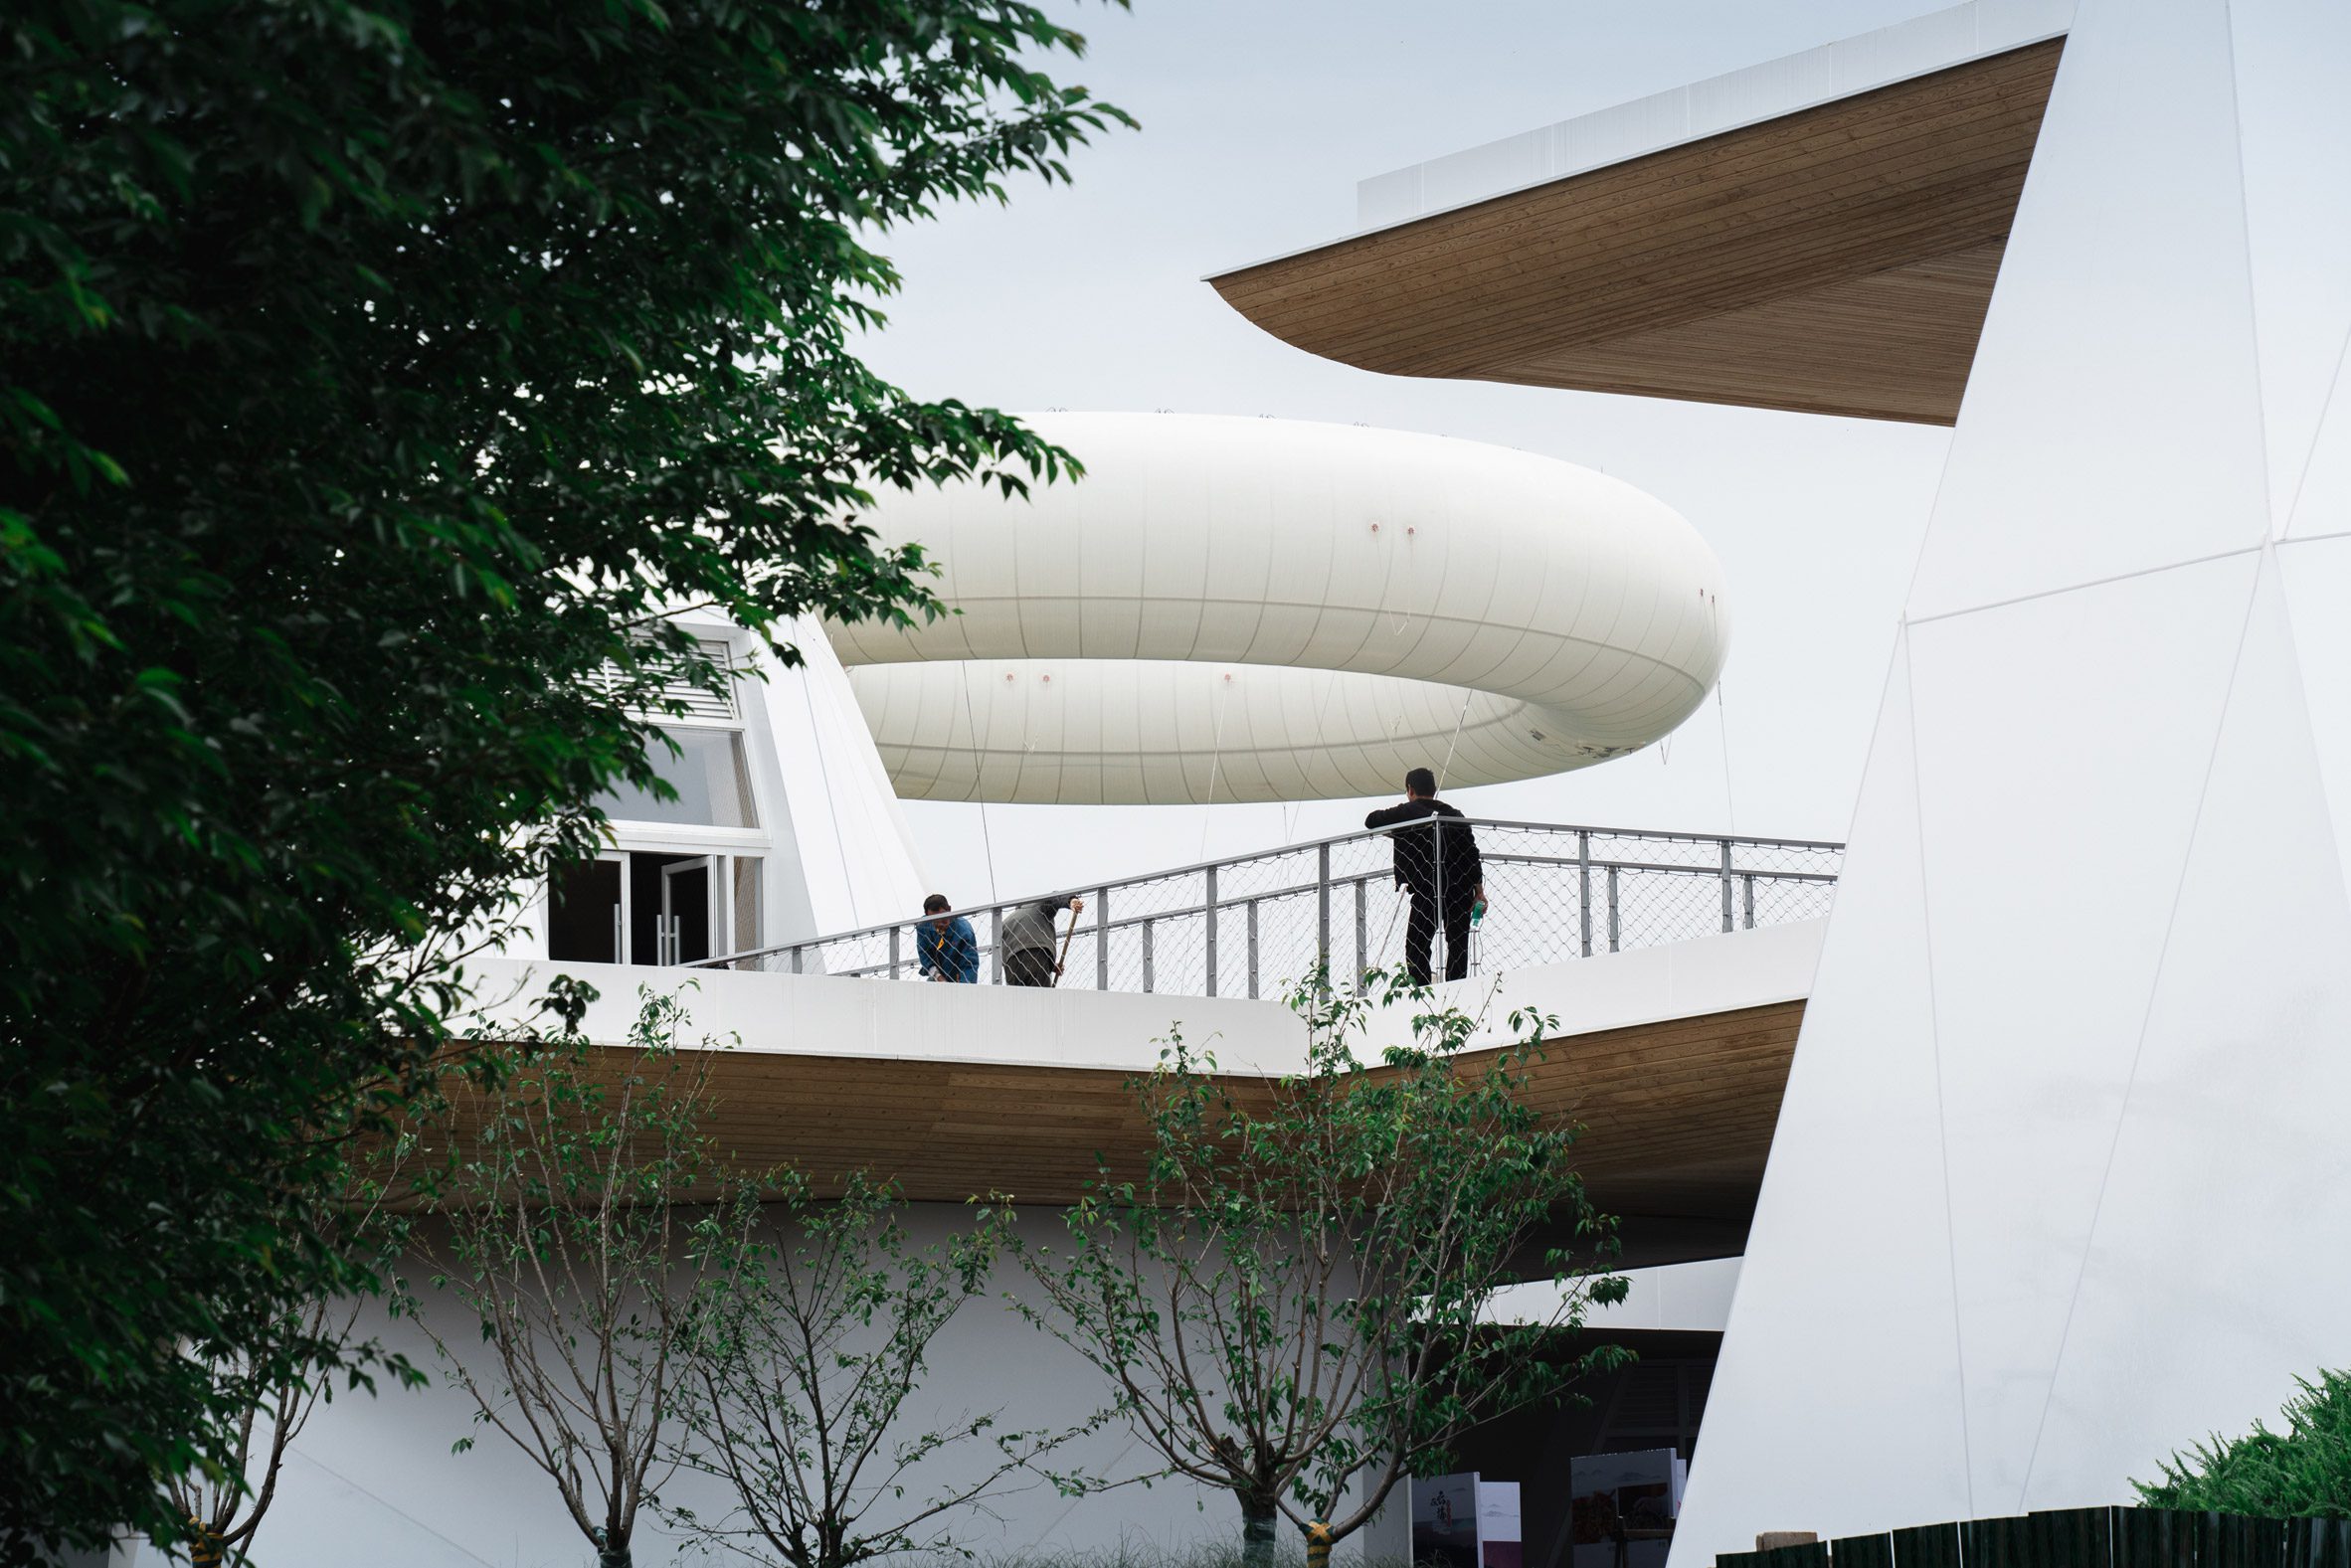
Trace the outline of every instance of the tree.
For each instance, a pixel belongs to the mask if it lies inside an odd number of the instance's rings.
[[[250,1562],[254,1539],[274,1500],[285,1456],[320,1401],[332,1399],[332,1384],[275,1365],[270,1381],[250,1354],[225,1347],[211,1357],[210,1384],[239,1400],[242,1410],[230,1465],[215,1471],[199,1470],[165,1479],[166,1494],[176,1515],[187,1522],[192,1544],[209,1548],[211,1561]],[[345,1170],[336,1198],[297,1221],[370,1270],[388,1272],[411,1239],[412,1206],[420,1191],[423,1132],[412,1128],[383,1140],[344,1147]],[[347,1296],[312,1301],[276,1337],[277,1341],[338,1345],[353,1340],[364,1298]],[[423,1375],[403,1366],[403,1381],[418,1382]],[[315,1195],[295,1192],[292,1201],[309,1202]]]
[[[619,780],[657,789],[660,717],[728,678],[664,614],[703,606],[772,637],[796,614],[898,618],[933,610],[920,551],[880,549],[855,515],[876,487],[976,476],[1015,489],[1074,465],[1003,415],[909,397],[866,371],[849,344],[897,281],[876,238],[950,200],[1005,197],[1008,177],[1066,178],[1067,150],[1124,115],[1038,69],[1083,41],[1018,0],[635,0],[548,10],[449,0],[18,0],[0,11],[0,802],[10,828],[0,862],[0,1556],[99,1544],[121,1525],[178,1534],[163,1478],[233,1472],[245,1392],[209,1375],[227,1354],[271,1388],[369,1355],[300,1332],[304,1304],[381,1284],[282,1198],[331,1190],[340,1142],[390,1128],[464,998],[464,948],[433,934],[499,930],[523,890],[598,840],[597,794]]]
[[[1627,1283],[1600,1268],[1615,1251],[1613,1222],[1596,1213],[1568,1160],[1575,1130],[1549,1125],[1520,1094],[1552,1020],[1513,1014],[1514,1043],[1480,1060],[1463,1052],[1479,1021],[1452,1007],[1411,1016],[1411,1044],[1385,1049],[1382,1067],[1364,1068],[1353,1049],[1380,1007],[1429,1007],[1428,993],[1375,970],[1360,993],[1334,994],[1318,975],[1292,997],[1310,1033],[1306,1068],[1257,1094],[1216,1076],[1213,1061],[1176,1038],[1134,1090],[1151,1138],[1143,1180],[1117,1180],[1106,1166],[1069,1214],[1067,1248],[1027,1254],[1047,1307],[1030,1314],[1108,1376],[1136,1430],[1173,1473],[1232,1491],[1241,1508],[1247,1559],[1270,1562],[1280,1515],[1290,1518],[1317,1557],[1369,1520],[1400,1477],[1442,1465],[1450,1443],[1478,1421],[1564,1393],[1577,1374],[1621,1365],[1627,1351],[1563,1346],[1591,1305],[1622,1300]],[[1529,1321],[1504,1322],[1494,1310],[1537,1234],[1564,1219],[1582,1252],[1540,1251],[1554,1299]]]
[[[837,1200],[818,1200],[799,1172],[786,1172],[771,1185],[743,1185],[730,1204],[728,1288],[701,1321],[694,1362],[700,1397],[691,1408],[684,1462],[729,1483],[737,1507],[721,1518],[674,1512],[698,1537],[753,1559],[804,1568],[842,1568],[896,1554],[950,1555],[959,1552],[956,1517],[1022,1483],[1081,1490],[1083,1479],[1042,1469],[1052,1450],[1103,1425],[1109,1415],[1051,1431],[998,1430],[994,1413],[941,1416],[912,1409],[936,1338],[967,1306],[990,1295],[1013,1216],[1001,1206],[980,1206],[969,1225],[940,1242],[917,1247],[902,1228],[895,1189],[852,1172]]]
[[[646,993],[626,1054],[599,1052],[577,1040],[515,1066],[497,1089],[455,1092],[451,1123],[464,1144],[435,1196],[432,1227],[419,1231],[419,1253],[436,1289],[448,1292],[478,1319],[479,1334],[450,1335],[420,1298],[401,1302],[476,1408],[477,1421],[506,1438],[552,1480],[570,1516],[597,1551],[602,1568],[630,1568],[634,1525],[676,1464],[671,1452],[698,1314],[725,1293],[724,1268],[730,1257],[709,1217],[688,1207],[694,1188],[720,1179],[710,1140],[699,1129],[707,1101],[707,1053],[681,1054],[675,1038],[685,1015],[676,998]]]
[[[2213,1438],[2164,1464],[2160,1482],[2133,1482],[2144,1504],[2154,1507],[2272,1517],[2351,1518],[2351,1374],[2322,1369],[2316,1382],[2297,1378],[2301,1392],[2284,1405],[2285,1431],[2273,1434],[2257,1420],[2252,1432],[2236,1439]]]

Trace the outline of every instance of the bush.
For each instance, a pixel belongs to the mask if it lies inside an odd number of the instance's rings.
[[[2322,1370],[2316,1383],[2298,1379],[2302,1392],[2284,1405],[2285,1432],[2272,1433],[2257,1420],[2252,1433],[2233,1440],[2214,1435],[2210,1443],[2171,1457],[2159,1483],[2132,1482],[2147,1506],[2278,1517],[2351,1518],[2351,1373]]]

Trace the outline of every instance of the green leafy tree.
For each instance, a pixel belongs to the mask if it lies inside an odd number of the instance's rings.
[[[1006,1492],[1049,1484],[1068,1494],[1084,1488],[1084,1477],[1046,1470],[1051,1453],[1109,1420],[1108,1411],[1073,1426],[1033,1430],[1001,1429],[995,1412],[940,1413],[922,1406],[920,1391],[936,1337],[973,1302],[993,1299],[995,1272],[1010,1238],[1011,1211],[990,1204],[942,1241],[917,1246],[904,1231],[896,1190],[853,1172],[838,1199],[817,1199],[801,1173],[788,1171],[770,1183],[740,1185],[728,1206],[729,1282],[700,1320],[693,1358],[698,1397],[689,1409],[683,1462],[726,1482],[737,1500],[732,1512],[709,1518],[678,1508],[672,1515],[702,1540],[759,1562],[802,1568],[846,1568],[881,1557],[970,1555],[956,1534],[964,1519]]]
[[[1001,414],[909,397],[866,371],[850,346],[897,280],[875,238],[949,200],[1005,197],[1011,176],[1064,179],[1069,148],[1124,116],[1041,69],[1082,40],[1017,0],[636,0],[543,8],[436,0],[18,0],[0,9],[0,1557],[98,1544],[120,1524],[172,1536],[171,1477],[234,1474],[247,1392],[368,1357],[304,1327],[303,1306],[380,1283],[284,1195],[331,1190],[341,1141],[392,1126],[465,995],[463,932],[497,934],[523,888],[598,840],[597,794],[620,780],[651,787],[674,683],[718,691],[727,677],[664,615],[701,606],[772,636],[795,614],[898,618],[932,610],[919,551],[880,549],[855,515],[874,488],[977,476],[1016,489],[1067,460]]]
[[[501,1435],[548,1476],[603,1568],[630,1568],[634,1526],[676,1465],[672,1456],[698,1315],[727,1292],[725,1269],[732,1258],[710,1216],[689,1206],[694,1190],[722,1179],[712,1141],[700,1129],[709,1104],[708,1051],[680,1051],[677,1036],[686,1016],[677,998],[647,992],[625,1051],[606,1051],[574,1038],[516,1064],[495,1088],[454,1092],[449,1122],[461,1145],[433,1194],[432,1223],[417,1230],[417,1260],[479,1326],[453,1334],[424,1297],[403,1294],[399,1304],[431,1339],[451,1377],[475,1403],[477,1424]]]
[[[1234,1493],[1249,1562],[1270,1562],[1285,1515],[1317,1558],[1368,1521],[1401,1477],[1443,1466],[1450,1444],[1474,1424],[1532,1402],[1566,1397],[1576,1375],[1621,1364],[1627,1351],[1567,1343],[1592,1304],[1621,1301],[1627,1284],[1601,1267],[1615,1251],[1613,1222],[1597,1213],[1569,1162],[1574,1129],[1550,1125],[1520,1094],[1552,1020],[1513,1014],[1514,1043],[1481,1058],[1463,1050],[1479,1021],[1453,1007],[1413,1013],[1410,1045],[1390,1047],[1368,1068],[1354,1049],[1384,1008],[1429,1008],[1428,992],[1374,971],[1358,994],[1334,993],[1317,978],[1292,997],[1310,1030],[1307,1066],[1261,1093],[1216,1076],[1214,1062],[1176,1038],[1156,1071],[1134,1085],[1152,1139],[1143,1180],[1119,1180],[1105,1167],[1069,1214],[1067,1247],[1025,1253],[1046,1305],[1029,1312],[1107,1376],[1136,1431],[1173,1473]],[[1580,1249],[1537,1252],[1552,1293],[1543,1308],[1513,1322],[1494,1310],[1500,1291],[1521,1281],[1536,1236],[1564,1221]]]
[[[2159,1482],[2133,1482],[2146,1506],[2271,1517],[2351,1518],[2351,1373],[2323,1369],[2315,1382],[2298,1378],[2300,1392],[2283,1407],[2285,1430],[2274,1434],[2258,1420],[2251,1433],[2235,1438],[2214,1437],[2165,1463]]]

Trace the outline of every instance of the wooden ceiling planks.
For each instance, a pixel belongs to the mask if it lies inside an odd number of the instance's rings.
[[[1323,357],[1381,373],[1495,381],[1923,423],[1954,422],[2064,41],[2053,40],[1211,278],[1223,298],[1268,333]]]
[[[1140,1175],[1148,1144],[1128,1087],[1131,1073],[1100,1069],[724,1050],[707,1055],[715,1103],[705,1125],[730,1160],[748,1169],[794,1163],[831,1191],[852,1168],[896,1178],[913,1199],[953,1202],[995,1192],[1029,1205],[1060,1206],[1077,1197],[1103,1157],[1119,1177]],[[1553,1043],[1532,1074],[1528,1094],[1546,1116],[1584,1126],[1576,1161],[1597,1203],[1633,1224],[1644,1218],[1743,1224],[1758,1189],[1803,1010],[1799,1001],[1571,1036]],[[1238,1096],[1263,1096],[1263,1079],[1229,1079]],[[631,1054],[612,1047],[597,1054],[617,1075]]]

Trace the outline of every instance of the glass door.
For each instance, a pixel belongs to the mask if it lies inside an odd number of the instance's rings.
[[[713,958],[713,904],[718,882],[718,856],[673,859],[660,867],[661,887],[658,964],[678,964]]]
[[[613,963],[625,961],[627,922],[628,882],[621,854],[604,854],[593,860],[573,863],[557,870],[549,880],[549,958],[561,961]]]

